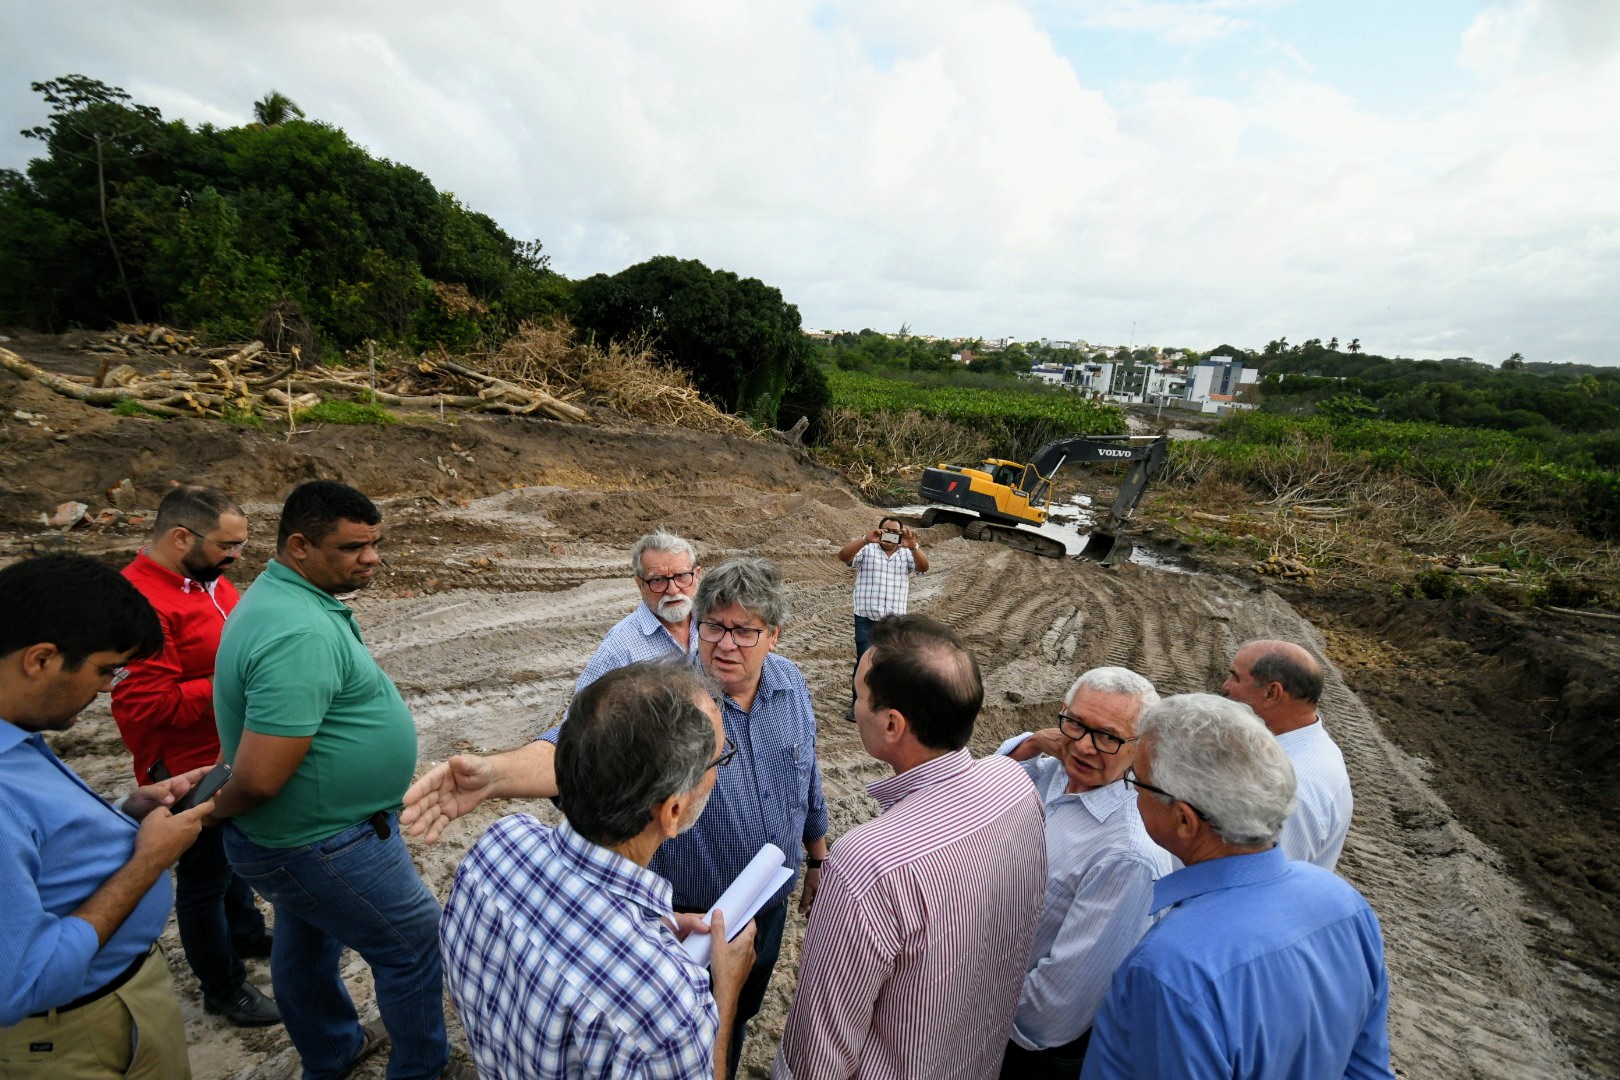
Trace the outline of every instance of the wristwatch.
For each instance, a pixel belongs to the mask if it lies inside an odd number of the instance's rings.
[[[813,858],[807,856],[805,860],[806,869],[818,869],[822,867],[824,859],[820,858]]]

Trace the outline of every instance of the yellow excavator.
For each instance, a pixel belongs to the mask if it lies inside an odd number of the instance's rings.
[[[919,486],[923,501],[930,504],[918,519],[924,527],[945,521],[962,525],[966,538],[998,542],[1050,558],[1073,556],[1112,565],[1128,560],[1133,546],[1121,540],[1120,532],[1137,507],[1150,480],[1162,469],[1167,456],[1168,436],[1082,435],[1061,437],[1042,447],[1030,464],[996,458],[969,465],[943,465],[925,470]],[[1062,466],[1073,463],[1092,464],[1104,462],[1128,462],[1130,466],[1107,518],[1077,546],[1073,538],[1047,525],[1054,476]]]

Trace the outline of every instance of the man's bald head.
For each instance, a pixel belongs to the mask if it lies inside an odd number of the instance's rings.
[[[934,750],[954,751],[966,746],[983,700],[983,680],[975,658],[950,628],[926,617],[910,614],[884,618],[874,625],[871,647],[865,657],[865,681],[873,711],[891,708],[901,713],[920,744]]]
[[[1269,639],[1258,639],[1244,643],[1234,655],[1223,691],[1229,699],[1247,704],[1276,734],[1313,722],[1323,687],[1323,665],[1312,653],[1296,643]]]

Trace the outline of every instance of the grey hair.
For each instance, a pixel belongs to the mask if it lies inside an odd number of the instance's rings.
[[[697,566],[697,557],[692,544],[687,540],[660,527],[653,532],[640,537],[631,549],[631,559],[634,573],[638,578],[642,576],[644,570],[642,560],[643,554],[648,551],[684,554],[691,560],[693,566]]]
[[[1319,700],[1324,686],[1324,676],[1321,663],[1315,656],[1301,646],[1295,646],[1308,657],[1309,663],[1304,662],[1282,643],[1264,640],[1247,642],[1242,648],[1256,647],[1261,651],[1250,667],[1250,679],[1260,685],[1276,681],[1290,697],[1315,705]]]
[[[1160,697],[1153,685],[1147,678],[1127,668],[1116,666],[1105,666],[1087,670],[1077,678],[1064,697],[1064,701],[1068,703],[1083,687],[1106,693],[1130,696],[1138,702],[1137,718],[1147,709],[1159,703]]]
[[[764,558],[740,556],[728,560],[704,574],[695,597],[694,607],[697,620],[704,620],[715,611],[725,607],[736,606],[762,619],[769,628],[781,628],[789,614],[786,589],[774,564]]]
[[[697,703],[698,697],[713,697],[713,688],[695,669],[682,660],[636,662],[606,673],[575,696],[559,733],[555,763],[556,779],[564,815],[583,838],[608,847],[638,836],[651,819],[653,809],[668,798],[696,788],[716,753],[712,720]]]
[[[1297,805],[1294,767],[1276,739],[1247,706],[1216,695],[1198,693],[1170,696],[1145,712],[1139,720],[1139,735],[1151,750],[1152,783],[1202,811],[1221,840],[1236,847],[1266,847],[1274,842]]]

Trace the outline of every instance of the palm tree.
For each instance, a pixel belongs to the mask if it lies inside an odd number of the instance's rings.
[[[1358,338],[1355,338],[1346,346],[1347,350],[1353,354],[1358,354],[1361,350],[1361,346]]]
[[[297,104],[281,92],[272,90],[253,105],[256,123],[262,127],[271,127],[281,125],[293,119],[303,119],[305,114]]]
[[[1332,351],[1338,351],[1339,345],[1339,339],[1335,336],[1329,340],[1327,348]]]
[[[1525,361],[1521,353],[1515,352],[1501,364],[1502,370],[1509,371],[1518,371],[1523,369]]]

